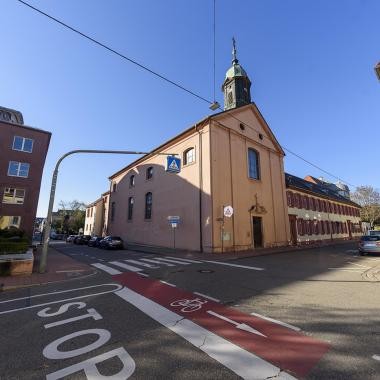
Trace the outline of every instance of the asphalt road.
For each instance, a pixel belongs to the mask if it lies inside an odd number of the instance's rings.
[[[353,246],[347,245],[277,254],[218,263],[202,260],[187,261],[163,256],[125,251],[110,251],[61,243],[55,247],[75,259],[96,267],[99,273],[89,278],[53,285],[36,287],[6,292],[0,295],[0,355],[0,379],[84,379],[97,371],[104,375],[124,374],[118,378],[145,379],[188,379],[285,378],[326,379],[378,379],[380,375],[380,256],[359,257]]]

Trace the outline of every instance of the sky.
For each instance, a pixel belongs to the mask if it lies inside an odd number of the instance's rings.
[[[238,59],[252,80],[251,96],[282,146],[346,182],[352,191],[358,186],[367,185],[380,189],[380,177],[371,169],[378,155],[380,115],[380,84],[372,68],[380,59],[380,48],[378,34],[380,4],[379,0],[285,0],[216,0],[215,27],[215,71],[216,85],[214,89],[213,0],[64,0],[26,0],[32,5],[209,100],[215,99],[223,105],[222,85],[226,71],[231,65],[232,36],[236,38]],[[113,54],[30,9],[16,0],[1,0],[0,105],[21,111],[26,125],[53,132],[43,175],[37,216],[45,216],[47,212],[51,179],[56,161],[66,152],[76,149],[96,149],[150,151],[212,113],[207,103],[175,87]],[[110,188],[108,177],[140,156],[132,155],[83,155],[69,156],[60,166],[54,210],[60,202],[78,200],[89,204]],[[335,182],[334,178],[287,152],[285,162],[285,171],[300,177],[311,175]]]

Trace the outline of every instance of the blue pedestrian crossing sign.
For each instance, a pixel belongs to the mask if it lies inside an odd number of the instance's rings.
[[[181,169],[181,159],[173,156],[167,156],[167,162],[166,171],[169,172],[175,173],[179,173]]]

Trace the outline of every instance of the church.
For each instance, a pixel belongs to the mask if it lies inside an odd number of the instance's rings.
[[[292,192],[287,191],[287,186],[294,186],[296,177],[291,181],[284,171],[284,152],[250,95],[251,80],[238,60],[234,46],[231,67],[227,70],[222,89],[224,96],[224,110],[206,117],[156,148],[150,153],[133,162],[110,176],[110,192],[102,200],[107,211],[104,215],[102,227],[93,225],[89,232],[86,220],[85,234],[114,235],[119,236],[130,246],[172,248],[202,252],[219,253],[261,248],[286,246],[290,244],[308,244],[316,240],[333,239],[332,228],[327,235],[327,227],[314,228],[314,219],[301,231],[297,216],[306,220],[301,203],[290,203],[290,194],[306,191],[312,194],[317,185],[295,187]],[[180,158],[180,171],[174,174],[168,168],[168,154]],[[334,233],[338,231],[343,234],[334,238],[351,237],[360,231],[345,230],[343,226],[334,228]],[[348,199],[342,197],[334,200],[343,204],[348,203],[353,209],[359,207]],[[358,214],[356,210],[354,215],[350,216],[352,225],[358,224]],[[319,190],[313,196],[324,198],[330,197]]]
[[[126,167],[111,176],[108,223],[108,234],[121,236],[126,243],[184,249],[205,252],[221,252],[245,250],[249,248],[287,245],[290,238],[285,189],[283,162],[284,152],[255,104],[251,102],[249,77],[239,62],[234,48],[232,65],[228,70],[223,84],[224,100],[224,111],[205,118]],[[166,171],[166,157],[161,153],[173,153],[181,158],[181,171],[176,174]],[[233,214],[229,217],[224,215],[225,206],[232,206]],[[178,216],[176,228],[167,219],[171,216]]]

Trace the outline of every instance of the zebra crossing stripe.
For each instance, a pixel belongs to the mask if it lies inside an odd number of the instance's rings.
[[[132,266],[116,261],[111,261],[113,262],[109,262],[109,264],[112,264],[128,270],[132,272],[139,272],[143,269]]]
[[[172,263],[180,264],[185,265],[189,265],[192,263],[176,260],[172,259],[160,258],[156,257],[155,259],[161,261]]]
[[[100,263],[92,263],[94,264],[90,264],[93,266],[108,273],[112,275],[121,274],[122,272],[113,268],[112,268]]]
[[[143,263],[137,260],[129,259],[125,260],[122,260],[129,263],[130,263],[139,265],[145,267],[155,269],[159,268],[158,267],[150,264]]]
[[[202,263],[201,261],[191,260],[192,259],[179,258],[167,256],[165,256],[166,258],[171,259],[179,260],[192,263]]]
[[[174,264],[170,264],[165,262],[161,262],[156,260],[150,259],[141,258],[140,260],[149,262],[162,265],[163,264],[167,266],[174,267],[172,266],[176,266]]]

